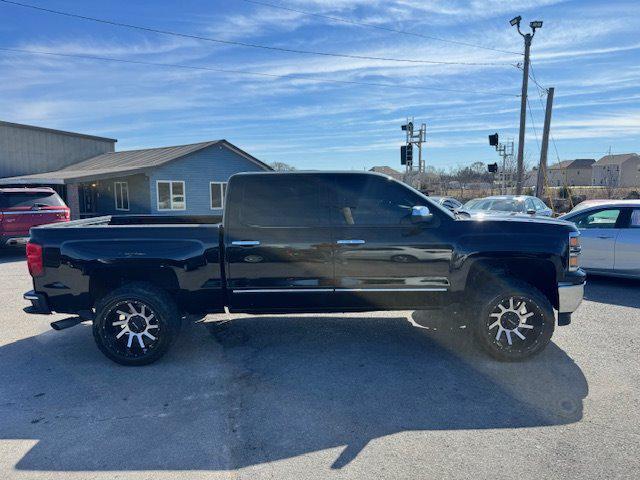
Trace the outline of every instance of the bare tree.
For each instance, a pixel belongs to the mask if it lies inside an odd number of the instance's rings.
[[[296,170],[296,168],[286,163],[282,162],[274,162],[270,164],[270,165],[274,171],[292,171]]]

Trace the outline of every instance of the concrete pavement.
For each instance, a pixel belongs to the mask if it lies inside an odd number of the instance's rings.
[[[538,358],[519,364],[499,364],[471,348],[468,329],[453,328],[417,312],[380,312],[372,314],[237,317],[223,325],[224,316],[209,316],[205,324],[187,324],[171,352],[157,364],[140,368],[124,368],[105,359],[95,347],[88,324],[57,333],[47,326],[53,318],[24,315],[22,293],[31,287],[25,264],[19,256],[0,255],[0,478],[253,478],[303,479],[330,478],[537,478],[638,478],[640,471],[640,282],[590,278],[584,302],[570,326],[557,329],[552,343]]]

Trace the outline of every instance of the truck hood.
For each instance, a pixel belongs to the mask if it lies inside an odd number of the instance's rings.
[[[572,226],[575,225],[571,222],[556,218],[547,217],[525,214],[512,213],[492,211],[465,211],[462,215],[468,214],[469,218],[461,218],[462,220],[471,221],[489,221],[530,223],[539,224],[546,224]]]

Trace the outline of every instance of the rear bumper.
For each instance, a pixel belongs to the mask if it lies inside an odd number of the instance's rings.
[[[24,312],[31,314],[51,314],[52,312],[48,304],[47,298],[45,294],[35,292],[32,290],[27,292],[23,296],[23,298],[31,302],[30,306],[24,308]]]
[[[0,236],[0,246],[12,246],[25,245],[29,239],[29,235],[25,236]]]
[[[584,292],[584,288],[586,281],[578,284],[566,283],[558,283],[558,313],[571,313],[575,311],[583,300]]]

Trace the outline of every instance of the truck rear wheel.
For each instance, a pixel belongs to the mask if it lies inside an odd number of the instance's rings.
[[[513,279],[501,279],[491,283],[480,299],[482,307],[478,316],[473,323],[476,341],[483,349],[493,357],[502,361],[520,361],[528,358],[542,351],[548,344],[554,331],[555,319],[553,308],[547,298],[537,289],[525,282]]]
[[[137,366],[153,363],[164,355],[177,335],[180,324],[180,316],[175,303],[168,293],[152,285],[141,283],[133,283],[116,289],[101,299],[96,307],[96,315],[93,324],[93,335],[98,347],[109,359],[122,365]]]

